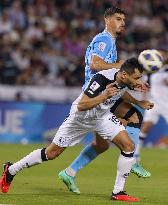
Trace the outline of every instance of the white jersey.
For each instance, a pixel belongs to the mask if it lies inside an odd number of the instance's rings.
[[[110,109],[114,104],[124,93],[128,88],[124,86],[119,88],[116,81],[116,76],[119,69],[109,69],[111,70],[101,71],[94,75],[90,81],[88,86],[84,92],[88,97],[92,98],[101,94],[106,88],[108,84],[112,83],[120,90],[117,94],[94,108],[86,111],[78,111],[77,105],[83,93],[73,102],[70,113],[69,117],[65,120],[58,130],[52,142],[59,146],[64,147],[72,146],[80,143],[87,133],[91,132],[95,132],[99,134],[105,140],[111,141],[122,131],[126,129],[113,113],[110,112]]]
[[[128,87],[125,86],[121,87],[118,86],[116,80],[116,76],[119,70],[120,69],[111,68],[113,69],[105,70],[101,71],[94,75],[94,76],[91,80],[88,86],[84,92],[87,96],[91,97],[95,97],[104,91],[107,85],[111,83],[113,83],[119,90],[117,94],[108,99],[104,102],[98,105],[94,108],[90,110],[84,111],[78,111],[77,106],[78,103],[81,98],[83,93],[74,101],[71,108],[70,115],[71,115],[78,118],[84,118],[82,119],[89,118],[94,118],[102,115],[109,110],[120,97],[124,94],[127,89],[128,91]]]
[[[168,68],[168,65],[165,66],[165,67],[161,69],[162,70],[154,74],[152,74],[151,79],[151,95],[152,99],[151,99],[154,103],[154,108],[150,110],[146,110],[145,113],[144,117],[144,121],[148,121],[153,122],[153,124],[157,123],[159,119],[160,116],[162,116],[166,121],[168,124],[168,103],[167,105],[168,99],[168,85],[165,84],[165,80],[168,80],[168,70],[166,72],[166,67]]]
[[[167,103],[168,101],[168,87],[165,83],[165,80],[168,80],[168,71],[164,71],[163,68],[161,71],[156,73],[151,76],[151,94],[152,98],[155,103],[159,104],[159,106],[166,107],[168,107]]]

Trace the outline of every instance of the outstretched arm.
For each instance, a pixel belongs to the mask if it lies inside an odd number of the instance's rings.
[[[133,97],[127,92],[126,91],[122,97],[126,102],[131,103],[132,103],[139,106],[144,109],[148,109],[146,110],[153,108],[154,104],[150,102],[145,100],[139,101],[137,100]]]

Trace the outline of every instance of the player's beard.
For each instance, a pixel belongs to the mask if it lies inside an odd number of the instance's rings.
[[[124,27],[122,27],[122,30],[117,32],[116,33],[117,38],[119,36],[121,36],[124,31]]]
[[[116,38],[119,38],[122,34],[122,32],[116,32]]]
[[[116,32],[116,36],[119,37],[121,36],[124,30],[124,29],[121,31]]]
[[[131,85],[127,85],[127,86],[130,90],[134,90],[135,88],[135,86]]]
[[[116,32],[116,35],[119,36],[120,36],[122,32]]]

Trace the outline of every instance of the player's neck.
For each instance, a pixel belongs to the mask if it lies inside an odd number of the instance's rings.
[[[115,40],[117,36],[116,32],[115,32],[110,29],[109,30],[106,26],[105,31],[108,31],[106,32],[110,33],[111,37],[112,36]]]
[[[116,81],[118,85],[122,87],[124,84],[122,80],[121,79],[120,73],[118,72],[116,76]]]

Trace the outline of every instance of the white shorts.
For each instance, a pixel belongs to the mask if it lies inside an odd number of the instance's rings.
[[[168,108],[164,107],[166,108],[160,106],[156,104],[154,104],[154,108],[149,110],[146,110],[145,113],[143,120],[144,122],[149,121],[153,123],[154,124],[156,124],[158,121],[160,116],[162,116],[166,121],[168,124]]]
[[[109,112],[99,118],[93,119],[89,118],[85,119],[75,119],[70,116],[65,120],[58,130],[52,142],[61,147],[64,147],[73,146],[79,143],[80,143],[87,133],[92,132],[96,132],[104,139],[112,141],[115,136],[120,132],[124,130],[125,130],[125,128],[121,123],[116,117],[116,116]]]

